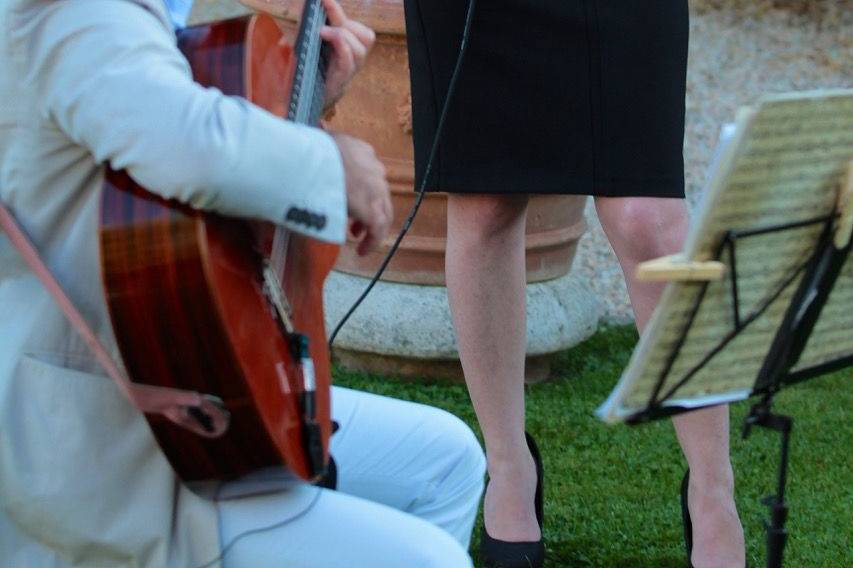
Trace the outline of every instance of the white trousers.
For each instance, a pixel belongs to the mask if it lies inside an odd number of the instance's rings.
[[[463,567],[472,566],[467,550],[483,487],[485,460],[480,445],[469,428],[455,416],[431,407],[336,387],[332,391],[332,411],[341,428],[332,438],[331,450],[338,467],[338,491],[329,491],[295,481],[280,469],[260,472],[222,486],[217,496],[224,568],[273,567],[300,568],[372,568]]]

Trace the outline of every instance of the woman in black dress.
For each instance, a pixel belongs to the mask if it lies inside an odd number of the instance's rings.
[[[639,262],[680,251],[686,231],[683,149],[688,31],[688,0],[479,0],[475,13],[469,46],[427,189],[449,192],[448,213],[447,285],[466,381],[486,441],[490,479],[484,506],[485,527],[483,557],[489,566],[539,565],[544,554],[534,500],[537,485],[535,447],[524,436],[525,280],[524,238],[527,195],[541,193],[593,195],[600,220],[623,268],[638,327],[642,332],[662,292],[662,285],[637,281],[633,276]],[[694,565],[743,566],[744,539],[733,498],[733,475],[728,453],[728,407],[722,406],[677,417],[674,425],[689,466],[689,504],[694,533],[692,559]],[[468,2],[464,0],[405,0],[411,72],[417,181],[420,185],[458,51]]]

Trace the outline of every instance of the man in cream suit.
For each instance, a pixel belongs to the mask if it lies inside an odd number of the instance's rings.
[[[354,566],[467,566],[466,550],[482,487],[484,459],[472,432],[457,419],[435,409],[342,389],[333,391],[333,415],[342,424],[330,448],[338,463],[339,492],[296,483],[284,470],[264,471],[235,482],[187,487],[178,480],[158,448],[145,419],[104,375],[85,345],[7,239],[0,235],[0,566],[253,566],[321,567]],[[61,284],[115,359],[119,357],[101,293],[96,234],[100,183],[107,163],[167,197],[225,214],[267,220],[330,242],[343,240],[348,218],[364,226],[362,249],[386,235],[391,211],[384,171],[366,143],[282,121],[248,103],[196,85],[175,43],[173,25],[163,0],[5,0],[0,9],[0,199],[17,218]],[[334,48],[329,90],[335,97],[363,60],[373,40],[371,31],[350,20],[331,0],[327,2],[332,25],[322,33]],[[326,217],[326,223],[308,227],[288,212],[296,209]]]

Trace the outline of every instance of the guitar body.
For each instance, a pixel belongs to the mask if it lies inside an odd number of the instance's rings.
[[[258,234],[271,234],[274,229],[191,209],[159,197],[136,184],[125,172],[107,171],[101,204],[100,245],[104,287],[114,331],[128,374],[134,382],[192,390],[221,397],[231,414],[231,426],[223,436],[213,439],[198,436],[156,416],[147,416],[158,442],[182,480],[229,479],[260,468],[283,464],[304,480],[313,480],[321,473],[307,454],[300,401],[303,391],[302,369],[281,323],[265,293],[262,274],[265,246]],[[178,43],[191,63],[195,81],[240,96],[282,117],[294,69],[292,46],[284,44],[279,26],[268,16],[256,16],[187,29]],[[291,307],[295,330],[308,337],[316,372],[316,420],[320,428],[324,465],[328,458],[328,440],[331,434],[330,407],[330,368],[322,305],[322,287],[340,248],[291,233],[280,285]]]

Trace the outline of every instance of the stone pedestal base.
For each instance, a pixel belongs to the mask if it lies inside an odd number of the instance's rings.
[[[425,378],[463,381],[449,309],[446,287],[380,282],[337,337],[333,353],[339,364],[350,369],[379,373],[394,377],[413,379]],[[527,335],[528,341],[527,382],[538,382],[549,377],[552,355],[579,343],[595,333],[602,309],[592,292],[570,274],[561,278],[527,285]],[[326,327],[330,332],[368,284],[368,279],[332,271],[325,288]]]

